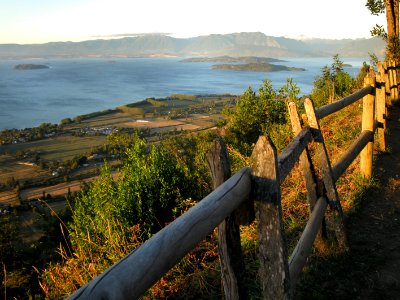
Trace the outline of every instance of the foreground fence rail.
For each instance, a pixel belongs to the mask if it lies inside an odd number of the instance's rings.
[[[308,122],[307,126],[302,125],[294,103],[289,104],[290,119],[295,137],[278,157],[274,144],[266,137],[260,137],[252,154],[250,167],[244,168],[231,177],[229,159],[225,145],[222,141],[216,141],[207,159],[212,174],[215,190],[205,198],[138,248],[74,293],[68,299],[137,299],[200,242],[218,226],[219,251],[225,297],[229,299],[246,299],[247,295],[243,280],[244,263],[241,254],[239,225],[247,225],[257,218],[260,249],[260,275],[264,299],[290,299],[319,231],[326,233],[326,225],[334,230],[339,245],[345,252],[348,247],[341,205],[335,183],[357,156],[361,153],[360,171],[367,179],[372,173],[372,160],[375,132],[380,151],[385,151],[386,105],[390,96],[397,96],[393,91],[393,82],[387,85],[389,70],[380,64],[376,75],[372,72],[365,78],[365,87],[349,96],[316,110],[311,100],[307,98],[304,103]],[[305,181],[310,209],[310,218],[289,260],[285,240],[281,205],[280,186],[298,161]],[[331,164],[319,123],[321,119],[330,115],[361,99],[363,103],[362,132],[333,167]],[[322,172],[322,178],[318,178],[307,146],[312,142],[316,144],[318,165]],[[329,206],[331,216],[325,220],[325,215]],[[317,188],[319,182],[323,183],[324,189]]]

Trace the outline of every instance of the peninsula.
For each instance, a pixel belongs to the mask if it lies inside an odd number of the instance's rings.
[[[267,63],[246,63],[244,64],[217,64],[212,66],[213,71],[214,70],[218,70],[237,71],[244,71],[263,72],[267,72],[288,71],[305,71],[305,68],[289,67],[282,65],[278,65]]]

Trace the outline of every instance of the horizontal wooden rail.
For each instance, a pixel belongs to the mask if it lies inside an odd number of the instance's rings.
[[[336,182],[339,178],[355,159],[369,142],[373,140],[374,136],[374,133],[370,131],[363,131],[360,135],[352,144],[347,151],[337,162],[332,168],[333,180]]]
[[[350,95],[330,104],[325,105],[316,110],[315,112],[318,119],[321,119],[346,107],[347,106],[361,99],[365,96],[369,94],[373,94],[375,89],[371,86],[367,86]]]
[[[237,261],[240,255],[231,255],[233,244],[222,239],[227,233],[237,232],[227,240],[235,242],[235,253],[241,253],[239,225],[237,221],[238,207],[248,199],[250,204],[247,210],[249,215],[256,210],[258,225],[260,252],[260,270],[264,299],[275,299],[290,298],[300,277],[301,271],[306,262],[323,221],[329,198],[334,218],[327,218],[326,222],[335,232],[338,245],[347,250],[347,240],[343,220],[343,214],[335,183],[359,154],[363,157],[360,164],[362,172],[367,178],[372,171],[372,150],[374,134],[378,127],[385,128],[385,92],[381,76],[377,81],[371,70],[364,83],[364,88],[333,103],[323,106],[316,110],[310,98],[304,101],[309,127],[300,130],[301,126],[294,106],[295,117],[290,116],[297,135],[278,156],[275,147],[268,137],[260,137],[253,152],[251,168],[244,168],[222,184],[206,197],[139,247],[74,293],[68,299],[135,299],[139,297],[176,264],[203,239],[220,224],[220,255],[224,256],[227,252],[230,259]],[[296,246],[288,263],[282,216],[280,186],[302,156],[304,177],[307,183],[311,212],[310,218]],[[320,128],[319,120],[346,107],[363,98],[362,132],[332,168]],[[245,287],[235,282],[241,275],[235,268],[234,276],[225,276],[226,280],[231,280],[225,291],[226,298],[246,298]],[[323,180],[324,189],[317,189],[318,178],[308,151],[307,145],[314,140],[317,144],[317,152]],[[375,118],[375,101],[380,105],[376,113],[379,118]],[[227,266],[232,267],[231,261],[226,258]],[[223,163],[211,166],[218,169]],[[218,160],[223,152],[215,154]],[[235,292],[236,286],[240,288],[242,292]],[[229,268],[221,267],[223,273]],[[230,175],[221,176],[221,181]]]
[[[209,234],[244,201],[249,197],[251,189],[250,168],[243,168],[188,211],[157,233],[138,248],[112,266],[100,275],[78,290],[67,299],[136,299],[148,289],[202,240]]]
[[[291,171],[306,147],[312,140],[312,136],[311,132],[309,128],[303,128],[299,133],[285,148],[279,156],[278,158],[279,180],[281,184],[286,177]]]
[[[293,252],[289,262],[289,268],[291,284],[292,291],[298,280],[303,267],[304,266],[312,248],[312,246],[316,237],[322,222],[328,203],[325,197],[320,197],[317,201],[315,206],[304,230]]]

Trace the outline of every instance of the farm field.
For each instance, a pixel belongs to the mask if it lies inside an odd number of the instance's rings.
[[[0,201],[4,204],[19,205],[18,196],[15,189],[11,183],[28,184],[31,188],[21,188],[20,199],[27,200],[41,198],[44,192],[54,196],[63,196],[67,194],[69,188],[72,193],[80,189],[80,183],[83,178],[90,180],[98,173],[98,168],[102,165],[102,161],[88,161],[86,165],[59,176],[69,177],[69,182],[60,183],[60,179],[54,178],[54,174],[49,170],[41,168],[33,163],[32,157],[41,162],[66,162],[77,157],[86,155],[94,149],[107,143],[107,135],[112,131],[135,129],[146,134],[149,141],[157,142],[160,134],[164,135],[170,132],[191,131],[197,131],[213,127],[224,118],[221,112],[226,105],[231,105],[236,97],[231,95],[209,96],[171,95],[170,97],[159,99],[150,98],[139,102],[125,105],[112,110],[102,111],[80,116],[79,120],[71,120],[63,126],[61,131],[56,136],[25,142],[11,143],[0,145],[0,183],[9,189],[0,194]],[[119,165],[120,161],[109,162],[113,168]],[[26,156],[27,152],[31,153]]]
[[[5,154],[0,155],[0,183],[5,184],[13,178],[17,181],[24,181],[30,179],[34,177],[39,180],[44,179],[51,175],[49,171],[43,170],[36,166],[21,164],[19,159],[11,155]]]
[[[98,146],[104,145],[106,141],[106,136],[91,136],[77,137],[69,135],[62,135],[60,136],[23,143],[2,145],[0,148],[0,154],[9,153],[14,154],[14,155],[21,151],[35,151],[39,153],[41,159],[49,161],[53,160],[64,161],[74,158],[75,156],[83,154]]]

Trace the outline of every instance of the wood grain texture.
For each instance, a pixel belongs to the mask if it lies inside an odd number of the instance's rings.
[[[136,299],[141,295],[178,262],[219,224],[239,206],[241,202],[248,198],[251,189],[250,168],[243,168],[197,204],[177,219],[157,233],[149,240],[70,296],[68,299]]]
[[[368,95],[363,98],[362,128],[362,131],[369,131],[374,132],[375,110],[375,99],[374,95]],[[374,143],[373,140],[367,144],[361,152],[360,157],[360,170],[362,175],[366,178],[372,178],[373,156],[373,147]],[[375,76],[370,75],[365,78],[364,85],[367,86],[375,86]]]
[[[314,140],[318,143],[317,148],[318,163],[322,171],[322,177],[329,202],[334,213],[332,222],[329,223],[334,229],[339,246],[344,250],[348,251],[347,235],[345,229],[343,213],[336,187],[328,154],[315,111],[313,102],[307,98],[304,103],[309,125],[312,129]]]
[[[218,250],[221,269],[221,273],[222,283],[224,291],[225,299],[248,299],[244,282],[245,280],[245,268],[242,253],[239,225],[235,221],[235,214],[231,213],[227,218],[218,225]],[[231,176],[231,166],[228,151],[226,145],[221,139],[217,139],[213,143],[211,148],[207,155],[207,162],[212,176],[213,188],[216,189]]]
[[[287,250],[284,232],[280,194],[280,184],[278,170],[278,162],[276,150],[272,143],[268,137],[260,137],[253,151],[251,158],[252,177],[253,183],[252,197],[255,202],[256,208],[256,215],[258,222],[258,232],[260,247],[260,277],[264,299],[290,299],[290,284],[288,264]]]
[[[315,113],[318,119],[321,119],[329,115],[338,111],[355,102],[362,99],[365,96],[369,94],[374,94],[374,90],[372,86],[367,86],[362,89],[352,94],[334,102],[323,106],[317,109]]]

